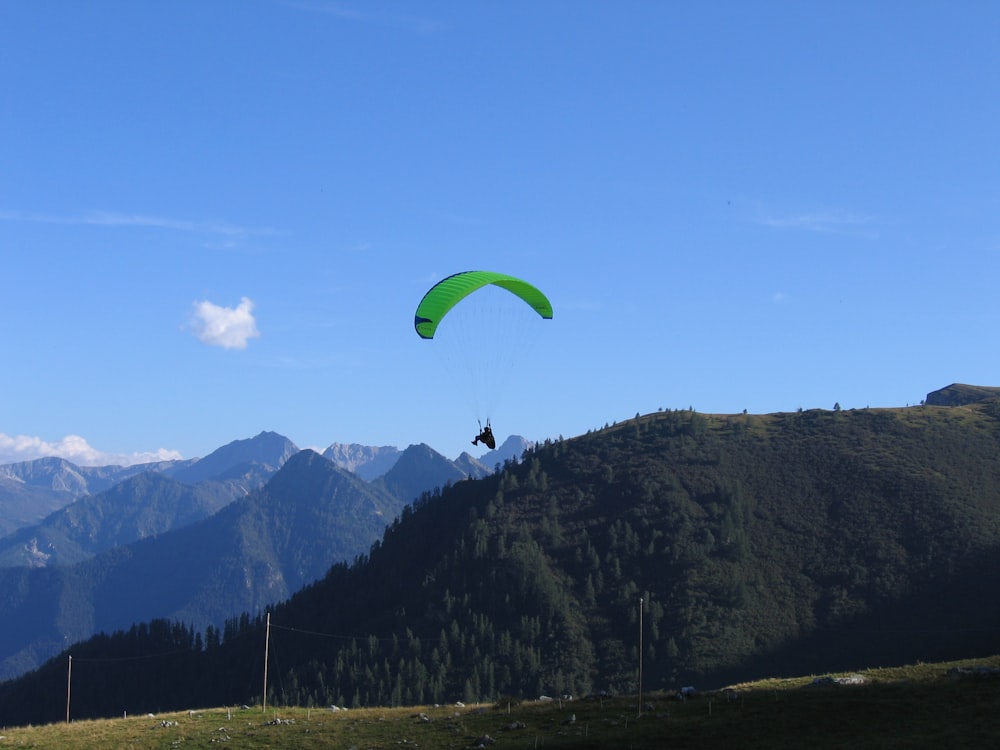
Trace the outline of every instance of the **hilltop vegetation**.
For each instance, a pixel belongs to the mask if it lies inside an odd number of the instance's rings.
[[[988,747],[1000,733],[1000,714],[994,709],[1000,697],[1000,681],[994,676],[1000,657],[980,661],[864,671],[858,674],[769,681],[742,685],[716,693],[704,693],[683,701],[662,693],[578,700],[502,701],[491,704],[358,709],[231,707],[7,729],[0,737],[12,746],[72,750],[97,747],[162,748],[206,748],[231,741],[243,748],[418,747],[427,750],[486,747],[609,748],[741,748],[748,749],[873,747],[892,748]]]
[[[269,705],[340,706],[411,705],[545,695],[634,692],[641,659],[645,688],[714,687],[747,679],[976,656],[1000,651],[1000,554],[1000,401],[988,400],[971,406],[819,411],[766,415],[707,415],[691,411],[648,414],[577,438],[542,444],[496,474],[425,494],[403,512],[366,556],[333,567],[327,576],[274,609],[271,615]],[[179,624],[155,623],[74,646],[74,679],[87,686],[73,714],[82,717],[251,702],[261,691],[265,634],[264,613],[249,613],[204,636]],[[0,722],[55,721],[61,716],[67,654],[35,673],[0,687]]]
[[[1000,387],[988,386],[980,386],[958,383],[955,383],[928,394],[925,403],[929,405],[942,406],[957,406],[966,405],[1000,397]]]

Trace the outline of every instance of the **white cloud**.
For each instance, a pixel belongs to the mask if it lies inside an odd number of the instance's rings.
[[[201,232],[228,235],[240,235],[247,234],[253,231],[223,222],[203,222],[165,218],[151,215],[137,214],[125,214],[113,212],[91,212],[81,219],[82,223],[99,226],[116,227],[146,227],[157,228],[188,232]]]
[[[204,343],[229,349],[245,349],[249,339],[260,337],[253,314],[254,303],[248,297],[243,297],[239,305],[233,308],[222,307],[206,300],[195,303],[193,326],[196,337]]]
[[[0,432],[0,464],[14,463],[33,460],[46,457],[60,457],[80,466],[130,465],[169,460],[178,460],[182,458],[179,452],[162,448],[152,452],[138,452],[130,454],[117,454],[104,452],[90,446],[83,437],[76,435],[68,435],[55,442],[50,442],[38,437],[21,435],[12,436]]]

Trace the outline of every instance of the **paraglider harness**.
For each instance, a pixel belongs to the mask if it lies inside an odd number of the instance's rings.
[[[491,428],[489,418],[487,420],[487,425],[483,427],[480,420],[480,433],[471,441],[473,445],[478,445],[481,441],[492,450],[496,447],[495,439]]]

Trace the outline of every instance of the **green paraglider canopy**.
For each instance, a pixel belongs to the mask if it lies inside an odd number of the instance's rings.
[[[520,279],[504,274],[486,271],[470,271],[455,274],[440,281],[427,292],[419,304],[415,314],[414,324],[416,331],[422,338],[432,339],[439,324],[446,314],[460,301],[477,290],[489,285],[494,285],[507,290],[521,299],[531,307],[544,319],[551,319],[553,315],[552,305],[543,293],[532,285]]]

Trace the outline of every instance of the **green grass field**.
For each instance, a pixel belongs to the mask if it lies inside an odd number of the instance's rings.
[[[103,748],[324,748],[453,750],[461,748],[744,748],[936,748],[993,747],[1000,741],[1000,675],[973,672],[975,667],[1000,669],[999,656],[979,660],[860,671],[862,684],[839,684],[830,678],[850,675],[772,679],[678,701],[661,692],[638,696],[471,706],[446,706],[339,710],[292,707],[220,708],[0,730],[0,748],[57,748],[64,750]],[[967,670],[959,679],[949,675],[949,670]]]

